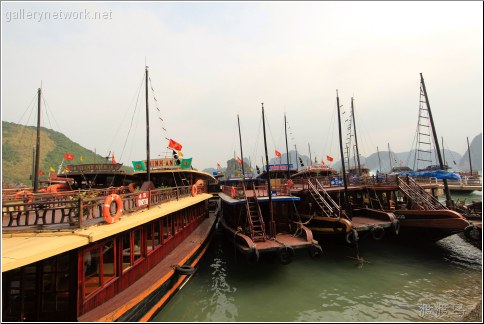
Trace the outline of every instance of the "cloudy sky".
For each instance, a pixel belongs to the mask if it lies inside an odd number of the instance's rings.
[[[117,159],[128,165],[145,157],[145,100],[143,79],[145,64],[149,66],[151,85],[149,91],[151,146],[151,157],[165,156],[169,137],[182,144],[184,157],[193,157],[193,165],[200,169],[225,165],[227,160],[240,155],[237,115],[240,119],[244,156],[259,164],[264,153],[260,103],[264,103],[269,156],[274,158],[274,149],[285,152],[284,112],[287,116],[289,149],[297,148],[299,153],[318,157],[319,161],[328,154],[339,158],[336,95],[338,89],[345,120],[353,96],[360,154],[367,155],[387,149],[388,143],[395,152],[409,151],[412,147],[418,120],[420,72],[424,76],[438,136],[444,138],[444,146],[461,154],[465,153],[467,136],[470,140],[482,132],[483,46],[483,2],[419,2],[270,2],[99,2],[43,3],[2,2],[2,120],[31,125],[35,124],[36,92],[42,83],[45,109],[42,125],[63,133],[77,143],[100,154],[114,152]]]

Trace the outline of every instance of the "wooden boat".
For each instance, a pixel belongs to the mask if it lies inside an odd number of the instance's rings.
[[[221,207],[219,223],[219,227],[223,230],[230,242],[234,244],[237,250],[245,256],[248,262],[257,263],[262,255],[270,254],[277,257],[282,264],[290,264],[295,254],[295,249],[307,249],[312,257],[322,254],[322,250],[317,241],[313,239],[312,232],[303,224],[298,216],[294,203],[300,199],[290,195],[287,184],[281,185],[280,179],[271,179],[271,173],[275,172],[283,176],[290,171],[287,167],[284,171],[277,168],[271,169],[267,167],[264,173],[254,179],[237,179],[225,181],[222,190],[219,194]],[[262,105],[262,117],[263,121],[265,153],[267,166],[269,165],[265,132],[265,124],[264,109]],[[240,122],[238,118],[239,128],[239,134],[242,162],[243,160],[242,139],[240,131]],[[245,174],[243,162],[241,164],[243,176]]]
[[[210,241],[216,218],[209,210],[209,199],[213,196],[207,193],[206,182],[215,179],[207,173],[191,170],[150,170],[151,161],[148,153],[147,170],[137,174],[137,180],[145,179],[138,190],[119,194],[112,192],[122,187],[101,188],[93,191],[77,190],[78,196],[67,195],[63,192],[47,194],[33,194],[27,202],[2,201],[2,321],[83,321],[87,322],[104,321],[148,321],[171,298],[195,270]],[[187,180],[181,183],[156,187],[168,177],[173,177],[174,172]],[[146,81],[149,74],[146,68]]]
[[[362,181],[368,177],[369,169],[361,165],[358,157],[358,166],[352,168],[346,173],[344,164],[345,158],[342,147],[341,126],[339,108],[339,98],[337,94],[338,115],[340,134],[340,150],[343,172],[339,177],[332,168],[321,166],[315,170],[309,168],[291,177],[292,185],[291,193],[302,199],[299,205],[301,219],[313,231],[314,235],[326,239],[331,238],[351,244],[355,244],[360,237],[371,236],[376,240],[382,239],[386,234],[391,235],[398,234],[398,221],[393,213],[361,206],[354,206],[352,201],[359,197],[354,197],[353,193],[361,190]],[[349,188],[347,182],[353,182]]]
[[[275,255],[282,264],[288,264],[292,261],[296,249],[307,249],[311,256],[318,256],[323,252],[317,241],[313,239],[312,232],[303,223],[294,204],[300,199],[289,194],[286,186],[271,186],[271,196],[268,195],[269,189],[267,184],[257,179],[245,179],[247,180],[223,181],[223,190],[219,195],[221,203],[219,226],[225,233],[229,241],[234,244],[238,251],[244,255],[249,263],[257,263],[262,255],[269,254]]]

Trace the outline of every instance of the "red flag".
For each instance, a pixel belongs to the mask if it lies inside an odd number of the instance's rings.
[[[330,163],[331,162],[333,161],[333,157],[332,157],[328,155],[327,154],[327,159]]]
[[[68,164],[65,168],[65,171],[70,171],[70,167]]]
[[[171,139],[169,139],[169,143],[168,147],[172,149],[177,151],[181,151],[182,149],[182,145],[179,143]]]
[[[324,165],[325,165],[325,162],[324,161],[320,162]]]
[[[279,151],[275,150],[275,154],[277,157],[281,157],[281,153]]]
[[[112,164],[116,164],[116,160],[115,159],[114,152],[112,155]]]
[[[242,160],[238,157],[237,158],[237,162],[240,164],[242,164]]]
[[[38,175],[44,175],[44,172],[41,170],[39,170]]]
[[[74,159],[74,155],[67,153],[64,155],[64,159],[68,160],[72,160]]]
[[[217,167],[220,167],[221,166],[218,162],[217,165]]]

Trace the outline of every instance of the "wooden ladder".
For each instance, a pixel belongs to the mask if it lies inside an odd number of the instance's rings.
[[[415,204],[419,207],[428,210],[436,210],[449,209],[441,203],[432,195],[424,190],[415,180],[407,176],[405,180],[404,177],[397,177],[398,181],[398,186],[401,191]]]
[[[249,225],[251,238],[254,242],[261,241],[266,241],[265,225],[257,198],[256,189],[253,187],[254,196],[249,199],[246,195],[245,185],[243,185],[244,190],[244,194],[246,201],[246,205],[247,217]]]
[[[341,215],[344,214],[340,207],[329,195],[318,180],[313,178],[308,178],[309,191],[313,199],[316,203],[322,212],[323,216],[335,218],[340,218]]]

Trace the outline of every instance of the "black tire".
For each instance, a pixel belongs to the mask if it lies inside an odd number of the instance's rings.
[[[277,252],[278,259],[281,264],[286,265],[287,265],[292,262],[295,252],[293,248],[289,246],[284,246],[280,248],[279,248]]]
[[[371,229],[371,233],[374,240],[381,240],[385,235],[385,230],[383,227],[379,226],[376,226]]]
[[[464,235],[470,240],[476,241],[480,241],[482,236],[482,234],[481,230],[474,225],[468,225],[464,230]]]
[[[194,273],[196,269],[194,267],[186,265],[181,266],[175,265],[177,266],[174,266],[175,273],[179,274],[180,275],[190,275]]]
[[[353,227],[348,233],[347,233],[345,238],[347,243],[350,245],[354,244],[359,240],[358,233]]]
[[[394,234],[397,235],[399,234],[400,226],[400,222],[398,220],[394,220],[396,221],[393,221],[393,226]]]
[[[259,252],[256,248],[252,248],[248,254],[246,255],[246,259],[249,264],[254,264],[258,263],[260,257]]]
[[[320,257],[323,253],[322,247],[318,244],[313,244],[315,245],[311,245],[308,249],[308,252],[311,258],[313,258]]]

